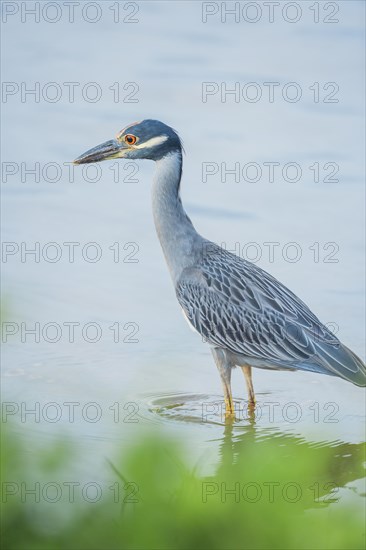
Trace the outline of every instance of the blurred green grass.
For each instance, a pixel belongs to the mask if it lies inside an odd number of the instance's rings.
[[[2,548],[19,550],[84,549],[331,549],[360,549],[365,547],[364,498],[355,491],[352,483],[364,476],[364,446],[338,443],[331,446],[310,444],[300,438],[279,433],[258,438],[253,428],[234,438],[230,425],[226,428],[216,471],[210,475],[203,475],[188,465],[183,447],[160,433],[149,434],[137,444],[121,451],[118,459],[106,464],[110,482],[104,485],[99,499],[92,503],[96,494],[92,486],[84,499],[81,493],[87,482],[76,487],[73,500],[63,484],[71,479],[67,474],[69,465],[79,460],[70,445],[60,442],[48,448],[29,453],[25,441],[8,425],[3,425],[1,462],[2,484],[1,518],[2,522]],[[37,482],[40,490],[26,495],[25,489],[34,489]],[[61,495],[56,494],[55,483],[62,489]],[[46,483],[51,483],[48,491],[44,492]]]

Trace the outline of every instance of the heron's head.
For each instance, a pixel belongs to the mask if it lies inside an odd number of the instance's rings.
[[[103,143],[87,151],[75,159],[74,164],[94,163],[104,160],[120,158],[131,159],[147,159],[156,161],[171,153],[181,150],[182,145],[179,137],[175,131],[170,127],[159,121],[146,119],[142,121],[131,124],[119,132],[115,139]]]

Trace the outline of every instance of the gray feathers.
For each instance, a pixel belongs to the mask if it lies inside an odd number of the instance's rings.
[[[195,265],[183,271],[176,285],[176,294],[179,302],[193,326],[211,345],[226,349],[232,353],[241,356],[248,364],[270,368],[299,369],[339,376],[359,385],[365,385],[366,377],[364,364],[328,330],[300,299],[273,277],[255,265],[236,256],[207,241],[203,241],[201,254]]]

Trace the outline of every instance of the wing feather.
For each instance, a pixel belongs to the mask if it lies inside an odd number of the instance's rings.
[[[222,347],[233,352],[274,367],[297,368],[332,374],[348,378],[354,373],[358,376],[361,362],[358,358],[348,367],[343,364],[350,360],[350,352],[339,341],[319,320],[301,300],[277,280],[262,269],[210,243],[209,254],[202,254],[197,264],[184,270],[176,285],[176,293],[179,302],[193,326],[212,345]]]

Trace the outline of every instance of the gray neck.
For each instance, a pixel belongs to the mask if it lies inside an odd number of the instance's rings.
[[[192,265],[194,253],[194,245],[200,238],[183,208],[180,196],[180,184],[182,172],[182,151],[177,151],[157,160],[152,193],[153,213],[156,230],[174,282],[178,279],[183,269]]]

